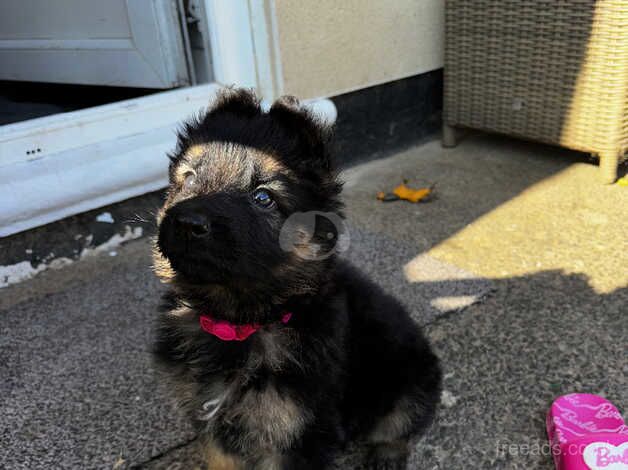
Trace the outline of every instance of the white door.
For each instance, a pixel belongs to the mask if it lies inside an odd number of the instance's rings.
[[[153,88],[165,89],[191,84],[177,8],[177,0],[0,0],[0,79]]]

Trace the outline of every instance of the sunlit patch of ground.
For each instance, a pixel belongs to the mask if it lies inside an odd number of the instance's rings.
[[[558,269],[568,273],[583,273],[588,277],[591,286],[597,293],[606,293],[628,285],[628,188],[617,185],[607,186],[599,184],[596,166],[578,163],[532,186],[478,219],[431,249],[427,254],[479,275],[492,278],[504,278]]]

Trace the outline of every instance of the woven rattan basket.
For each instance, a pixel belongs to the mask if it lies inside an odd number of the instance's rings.
[[[455,145],[455,127],[466,127],[507,134],[563,146],[599,156],[602,177],[607,183],[616,180],[618,164],[628,150],[628,0],[446,0],[444,124],[443,145]]]

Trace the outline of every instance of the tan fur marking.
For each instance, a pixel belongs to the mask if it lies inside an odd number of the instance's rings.
[[[183,160],[176,168],[174,176],[176,184],[182,185],[185,179],[185,175],[187,172],[194,171],[193,166],[189,163],[187,161]]]
[[[210,152],[210,145],[193,145],[186,150],[183,158],[176,168],[174,176],[175,181],[178,185],[182,184],[185,178],[184,175],[190,171],[194,171],[195,162]]]
[[[281,106],[292,110],[296,112],[301,112],[302,110],[301,104],[298,98],[292,95],[282,95],[275,101],[273,105]]]
[[[208,470],[244,470],[245,468],[244,463],[237,457],[226,453],[213,441],[209,440],[205,447],[205,452]]]
[[[280,371],[288,361],[292,365],[296,365],[300,366],[299,361],[292,355],[291,350],[297,340],[294,336],[287,332],[274,326],[270,326],[265,331],[261,331],[258,337],[263,353],[263,363],[272,370],[276,371]]]
[[[249,152],[254,152],[254,154],[260,163],[261,167],[263,171],[270,174],[285,171],[285,166],[273,156],[268,154],[253,150],[253,151],[249,150]]]
[[[157,224],[159,225],[163,219],[165,215],[165,205],[159,209],[156,216]]]
[[[153,269],[155,273],[161,281],[166,283],[171,281],[175,278],[176,274],[169,261],[162,255],[157,246],[155,241],[152,248]]]
[[[196,159],[202,157],[206,152],[208,150],[207,146],[203,145],[193,145],[186,151],[185,156],[188,158],[192,159]]]
[[[175,170],[174,181],[177,186],[183,185],[186,172],[193,171],[198,173],[198,178],[204,182],[204,190],[208,192],[220,191],[230,187],[243,189],[247,187],[256,171],[260,172],[265,177],[271,178],[278,173],[290,174],[289,170],[284,166],[276,156],[261,151],[256,149],[232,143],[214,142],[208,144],[191,146],[185,153],[184,157],[179,163]],[[204,162],[197,162],[203,157]]]
[[[210,149],[210,145],[193,145],[187,149],[182,160],[177,166],[174,177],[177,184],[183,184],[185,172],[194,171],[194,162],[209,153]]]
[[[270,453],[260,457],[258,461],[256,462],[255,467],[256,470],[279,470],[283,468],[281,463],[282,459],[281,455],[277,453]]]
[[[382,418],[370,434],[368,440],[374,443],[389,442],[397,439],[405,434],[410,428],[417,415],[422,411],[419,404],[405,397],[399,400],[391,412]]]
[[[189,307],[185,306],[183,306],[169,311],[168,314],[179,317],[182,317],[188,315],[193,315],[194,313]]]
[[[288,448],[303,430],[310,417],[304,414],[302,409],[289,397],[282,397],[272,385],[261,391],[249,391],[242,398],[238,406],[227,410],[225,420],[239,422],[246,430],[240,437],[247,447],[252,445],[271,450]]]

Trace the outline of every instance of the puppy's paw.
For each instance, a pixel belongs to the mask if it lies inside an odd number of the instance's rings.
[[[365,466],[365,470],[406,470],[408,454],[408,444],[404,441],[394,441],[396,442],[381,443],[370,445]]]

